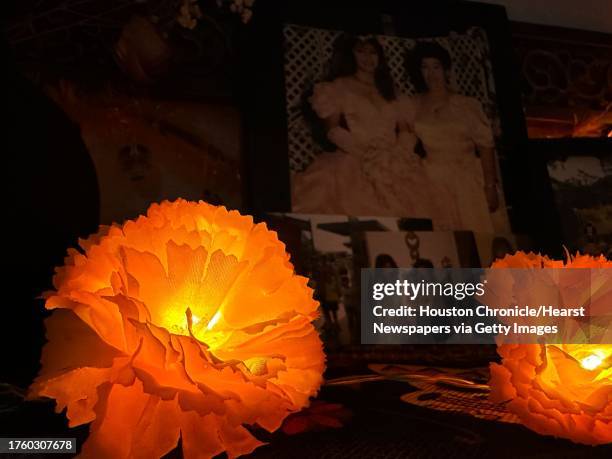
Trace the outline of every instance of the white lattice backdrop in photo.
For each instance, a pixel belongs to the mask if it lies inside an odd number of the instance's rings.
[[[332,56],[334,40],[343,32],[288,24],[284,28],[285,50],[285,85],[288,122],[288,150],[291,172],[303,171],[321,151],[321,147],[312,137],[310,126],[303,116],[304,96],[316,83],[324,79],[327,71],[327,66]],[[467,33],[431,38],[449,51],[453,64],[451,87],[460,94],[477,98],[482,104],[491,121],[495,134],[499,135],[499,121],[495,101],[495,91],[486,36],[482,29],[472,28]],[[405,94],[414,94],[413,83],[405,76],[404,61],[406,50],[414,47],[417,42],[413,39],[381,35],[377,37],[383,47],[393,79],[399,92]]]

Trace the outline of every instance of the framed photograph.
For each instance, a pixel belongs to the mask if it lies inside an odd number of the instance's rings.
[[[529,137],[534,139],[557,138],[603,138],[612,136],[612,34],[514,22],[512,26],[513,42],[521,70],[523,93],[523,101]]]
[[[603,255],[609,257],[612,253],[612,153],[590,154],[584,152],[548,158],[547,165],[560,222],[560,227],[565,247],[572,253],[579,252],[595,256]]]
[[[524,206],[515,206],[516,202],[528,203],[532,184],[515,174],[523,165],[525,131],[511,58],[510,34],[504,8],[496,6],[462,3],[428,6],[398,5],[393,2],[350,3],[341,2],[296,2],[286,5],[264,5],[254,22],[246,65],[253,90],[247,91],[246,146],[247,197],[254,213],[274,211],[316,214],[397,216],[432,221],[433,231],[524,232],[529,224]]]
[[[531,221],[531,230],[528,234],[531,243],[530,248],[560,259],[565,258],[567,251],[574,253],[579,249],[582,253],[586,247],[580,240],[585,225],[588,221],[579,216],[581,209],[604,206],[612,201],[609,182],[612,145],[612,138],[556,138],[552,139],[530,139],[528,145],[530,174],[538,177],[541,182],[538,193],[532,196],[533,207],[528,217]]]

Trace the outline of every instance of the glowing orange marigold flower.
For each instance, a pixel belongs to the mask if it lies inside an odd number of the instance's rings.
[[[570,439],[576,442],[594,445],[612,443],[612,344],[564,344],[560,345],[544,344],[503,344],[497,347],[502,360],[502,364],[491,364],[491,400],[498,403],[507,402],[508,409],[519,416],[524,425],[540,434],[551,435]],[[566,262],[553,260],[539,255],[518,253],[493,264],[492,268],[611,268],[612,263],[603,257],[595,258],[579,254]],[[610,308],[612,286],[598,289],[599,297],[595,302]],[[575,285],[564,290],[577,296]]]
[[[58,412],[66,408],[70,427],[92,422],[82,456],[98,458],[161,457],[176,446],[180,436],[185,458],[211,457],[225,451],[231,457],[249,453],[261,444],[245,426],[258,426],[274,432],[287,415],[306,406],[322,382],[324,359],[320,338],[311,323],[316,317],[318,305],[304,277],[296,276],[285,249],[274,232],[235,211],[210,205],[179,200],[151,205],[147,215],[121,225],[102,228],[99,233],[80,243],[83,252],[71,249],[63,267],[56,270],[54,281],[55,291],[47,294],[46,308],[55,310],[46,323],[48,342],[43,351],[41,372],[31,387],[30,395],[56,398]]]
[[[509,254],[502,258],[497,260],[493,263],[492,268],[591,268],[595,269],[602,268],[612,268],[612,261],[608,260],[602,255],[595,257],[578,253],[574,256],[568,256],[567,261],[558,260],[554,260],[544,255],[536,254],[532,252],[526,253],[519,251],[514,254]]]

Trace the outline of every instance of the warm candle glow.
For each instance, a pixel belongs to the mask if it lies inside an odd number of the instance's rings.
[[[602,364],[604,359],[602,354],[600,353],[595,353],[581,360],[581,363],[580,361],[582,367],[588,370],[593,370],[597,368]]]
[[[608,335],[601,335],[601,331],[609,333],[608,324],[602,327],[592,322],[584,334],[583,324],[576,324],[572,334],[567,334],[567,342],[555,344],[500,344],[497,350],[503,361],[491,365],[491,401],[505,404],[509,411],[517,415],[527,427],[541,434],[570,439],[575,442],[593,445],[612,444],[612,345]],[[593,257],[585,255],[568,256],[567,261],[559,261],[535,254],[518,252],[494,263],[493,268],[514,268],[536,270],[543,268],[592,268],[591,274],[584,278],[568,276],[564,282],[559,282],[558,296],[571,303],[571,298],[588,298],[590,312],[599,311],[605,316],[609,310],[612,287],[609,278],[612,262],[604,257]],[[507,298],[520,297],[527,303],[539,295],[537,282],[528,290],[519,282],[509,282],[504,293]]]
[[[90,434],[81,451],[82,457],[103,458],[164,457],[180,443],[184,459],[215,457],[223,453],[232,458],[249,453],[262,444],[255,432],[277,430],[288,415],[307,406],[321,384],[324,361],[322,344],[312,321],[318,317],[318,305],[306,278],[296,275],[282,241],[263,224],[255,224],[251,217],[210,205],[179,200],[152,205],[146,216],[104,229],[81,243],[81,250],[71,250],[64,266],[56,270],[53,291],[47,294],[46,308],[53,311],[46,323],[48,341],[42,355],[42,371],[30,389],[30,396],[56,398],[58,412],[65,412],[71,427],[90,423]]]
[[[211,330],[221,317],[221,312],[219,311],[217,311],[213,317],[212,317],[207,326],[207,330]]]

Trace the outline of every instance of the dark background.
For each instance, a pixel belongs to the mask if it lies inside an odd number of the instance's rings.
[[[561,153],[612,151],[609,141],[528,142],[521,106],[519,73],[512,50],[509,27],[502,7],[444,1],[423,3],[390,1],[376,2],[275,1],[257,0],[257,10],[251,25],[230,33],[233,51],[219,58],[223,63],[179,82],[186,98],[194,95],[189,91],[201,77],[210,83],[200,99],[221,100],[240,106],[245,112],[245,159],[244,164],[246,211],[257,213],[288,210],[288,166],[283,88],[281,24],[285,21],[357,32],[398,34],[412,37],[439,35],[476,24],[486,29],[490,40],[503,133],[503,181],[515,231],[532,235],[535,247],[552,256],[562,256],[561,232],[546,168],[546,160]],[[6,232],[4,258],[5,275],[0,347],[2,354],[0,381],[25,388],[36,374],[44,332],[41,293],[50,287],[54,267],[62,264],[66,249],[98,228],[99,198],[95,169],[80,136],[79,128],[47,97],[37,85],[24,75],[23,55],[16,53],[3,33],[2,50],[4,57],[4,165],[2,169],[6,206],[3,221]],[[470,434],[449,425],[457,420],[421,410],[394,409],[396,397],[406,389],[391,383],[383,387],[367,386],[361,392],[324,390],[323,396],[356,407],[354,428],[323,434],[276,438],[276,449],[262,448],[254,457],[313,456],[343,457],[368,452],[386,457],[419,457],[435,455],[462,457],[610,457],[610,448],[586,448],[563,441],[541,437],[519,426],[496,426],[464,417],[459,423],[479,433],[481,440],[476,442]],[[0,419],[3,432],[23,435],[48,434],[67,435],[64,416],[52,414],[53,403],[23,405],[16,416]],[[107,59],[64,65],[49,55],[49,63],[69,72],[77,69],[126,85],[119,70]],[[6,22],[25,13],[36,1],[3,3]],[[84,427],[70,433],[81,438],[87,433]],[[3,385],[3,399],[13,400],[8,389]],[[351,450],[361,440],[364,449]]]

